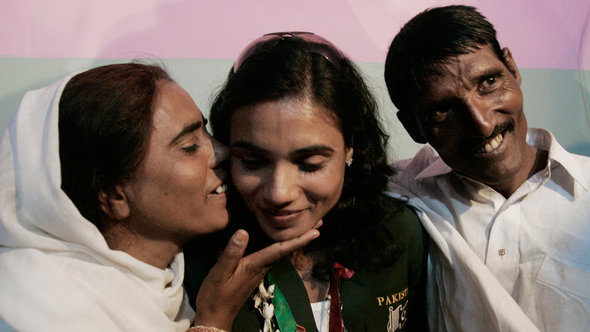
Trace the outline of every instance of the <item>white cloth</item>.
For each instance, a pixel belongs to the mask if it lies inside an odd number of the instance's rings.
[[[0,318],[15,330],[24,331],[186,331],[195,315],[188,304],[183,287],[184,259],[181,253],[176,256],[168,269],[162,270],[138,260],[124,252],[110,250],[98,229],[81,215],[60,187],[61,180],[58,147],[58,105],[62,90],[73,74],[50,86],[27,93],[0,143]]]
[[[312,312],[314,317],[315,322],[318,332],[329,332],[330,303],[329,300],[319,302],[311,303]]]
[[[588,331],[590,323],[590,158],[567,153],[549,132],[541,129],[529,129],[527,141],[533,146],[549,151],[547,167],[530,177],[508,200],[487,186],[456,174],[428,147],[423,148],[414,158],[396,163],[397,174],[390,181],[391,196],[407,199],[410,205],[416,207],[424,226],[436,245],[431,246],[428,275],[429,299],[429,319],[432,329],[442,331],[536,331],[535,325],[542,331]]]

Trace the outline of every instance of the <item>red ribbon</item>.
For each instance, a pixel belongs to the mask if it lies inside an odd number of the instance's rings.
[[[333,265],[330,283],[330,307],[329,330],[331,332],[343,332],[342,316],[339,293],[339,284],[338,280],[342,278],[348,280],[354,275],[354,271],[346,268],[336,261]]]
[[[337,262],[336,261],[333,265],[333,270],[334,278],[337,280],[342,279],[340,278],[347,280],[351,279],[353,277],[355,272],[345,267],[341,264]]]

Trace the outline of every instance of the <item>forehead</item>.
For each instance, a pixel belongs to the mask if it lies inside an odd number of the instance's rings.
[[[505,72],[509,70],[489,45],[485,45],[469,53],[456,56],[450,58],[436,67],[438,73],[428,76],[425,80],[425,85],[420,97],[429,101],[444,98],[448,96],[452,96],[459,91],[465,89],[470,89],[477,85],[485,76],[500,72]]]
[[[152,128],[153,128],[153,134],[158,134],[166,136],[171,136],[175,135],[186,126],[202,120],[202,116],[200,110],[194,102],[190,95],[181,87],[176,83],[169,81],[160,81],[158,84],[157,98],[155,103]]]
[[[244,139],[248,135],[248,139],[261,141],[270,140],[274,142],[302,140],[321,140],[332,137],[333,135],[342,136],[340,128],[332,117],[333,112],[306,99],[285,98],[278,100],[265,102],[236,110],[231,119],[231,129],[230,140]]]

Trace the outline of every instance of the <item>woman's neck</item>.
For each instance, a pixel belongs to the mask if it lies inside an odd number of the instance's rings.
[[[149,239],[135,233],[120,223],[118,224],[111,224],[111,227],[104,227],[101,232],[111,250],[117,250],[125,252],[131,256],[143,262],[161,269],[166,269],[174,257],[182,249],[177,244],[167,241],[159,239]]]
[[[329,290],[329,279],[325,280],[317,278],[314,274],[314,266],[320,263],[324,263],[327,258],[325,252],[320,250],[308,252],[301,250],[293,253],[290,258],[304,285],[309,299],[310,303],[320,302],[326,300]]]

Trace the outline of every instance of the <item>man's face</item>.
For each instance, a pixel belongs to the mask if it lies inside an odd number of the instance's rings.
[[[426,92],[419,99],[416,111],[419,125],[426,139],[448,165],[459,173],[489,185],[494,188],[506,186],[517,187],[526,179],[534,163],[534,149],[526,143],[527,122],[523,110],[523,96],[520,88],[521,77],[508,49],[504,49],[506,64],[500,60],[490,46],[486,45],[471,53],[461,55],[450,59],[449,63],[442,65],[442,74],[430,76]]]

